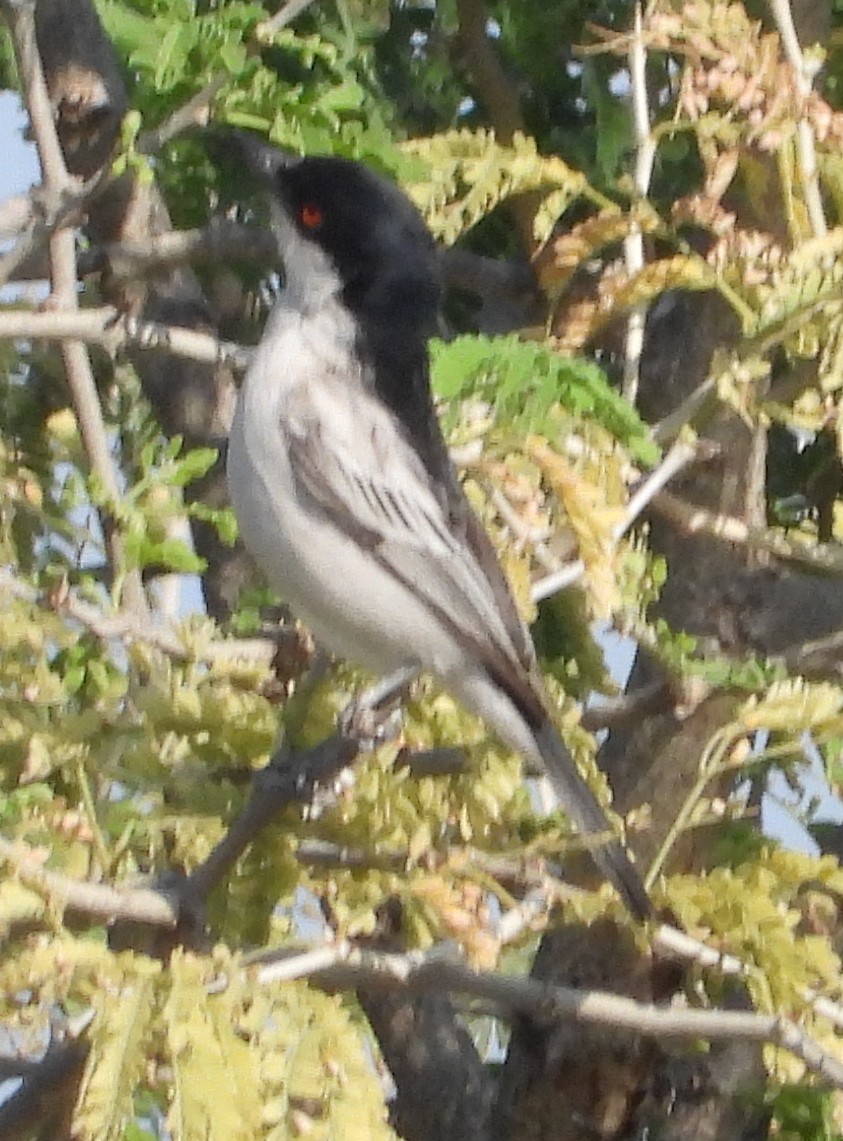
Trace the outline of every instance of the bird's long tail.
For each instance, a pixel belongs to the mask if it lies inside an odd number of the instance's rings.
[[[642,880],[622,843],[613,835],[611,827],[602,808],[578,769],[574,760],[552,723],[548,720],[532,731],[552,785],[562,804],[579,830],[585,834],[607,836],[606,840],[593,848],[591,853],[597,865],[619,892],[631,914],[639,920],[646,920],[652,913],[652,905]]]

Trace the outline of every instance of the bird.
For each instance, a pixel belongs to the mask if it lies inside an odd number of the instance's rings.
[[[359,161],[339,156],[291,154],[251,131],[228,131],[228,147],[269,193],[272,228],[283,268],[283,283],[239,391],[227,448],[229,494],[242,539],[269,582],[325,649],[382,677],[409,668],[429,672],[504,743],[545,770],[562,805],[580,832],[596,837],[590,854],[637,920],[651,916],[651,902],[639,874],[554,725],[529,632],[520,617],[491,540],[468,502],[451,461],[438,419],[430,387],[429,340],[437,329],[441,291],[436,244],[417,208],[396,184]]]

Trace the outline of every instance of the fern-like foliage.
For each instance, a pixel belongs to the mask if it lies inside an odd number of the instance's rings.
[[[448,343],[434,342],[432,355],[434,386],[437,395],[452,404],[455,412],[465,401],[486,401],[501,421],[511,427],[513,434],[551,431],[553,406],[561,405],[578,417],[597,421],[641,462],[651,464],[658,460],[659,450],[650,437],[648,429],[635,410],[608,382],[602,370],[594,362],[567,357],[538,342],[524,341],[515,336],[500,337],[464,336]]]
[[[428,167],[426,179],[410,183],[408,190],[436,236],[448,246],[509,197],[529,191],[539,192],[543,197],[534,219],[534,235],[540,241],[546,239],[557,219],[569,203],[588,188],[587,178],[556,156],[540,156],[534,139],[516,133],[511,146],[501,145],[490,130],[457,130],[402,143],[404,153],[424,161]]]

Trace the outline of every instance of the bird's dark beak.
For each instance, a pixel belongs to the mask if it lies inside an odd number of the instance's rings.
[[[266,186],[273,186],[279,171],[290,167],[300,162],[300,156],[269,143],[263,136],[251,131],[231,128],[213,130],[213,150],[230,166],[245,165],[253,176]]]

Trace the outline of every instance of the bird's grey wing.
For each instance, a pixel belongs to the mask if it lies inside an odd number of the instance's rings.
[[[287,425],[289,456],[299,492],[310,497],[338,528],[372,551],[372,557],[422,599],[437,619],[453,630],[455,634],[501,682],[531,708],[538,702],[520,644],[510,634],[510,613],[501,610],[497,593],[460,526],[455,528],[447,510],[447,498],[439,494],[418,456],[386,418],[356,425],[356,432],[342,431],[342,417],[301,418],[294,426]],[[522,626],[517,625],[519,637],[526,641]],[[515,608],[507,591],[508,606]]]
[[[648,896],[621,843],[613,836],[604,812],[547,715],[540,690],[510,634],[511,616],[499,606],[498,593],[475,554],[476,534],[471,542],[452,518],[453,501],[432,478],[420,458],[386,419],[379,423],[375,412],[370,422],[361,416],[354,431],[348,416],[301,419],[289,433],[288,446],[299,494],[310,498],[344,532],[368,547],[374,559],[427,605],[433,619],[441,623],[509,697],[529,729],[561,801],[583,831],[610,836],[594,852],[595,859],[623,895],[633,914],[643,918],[651,912]]]

